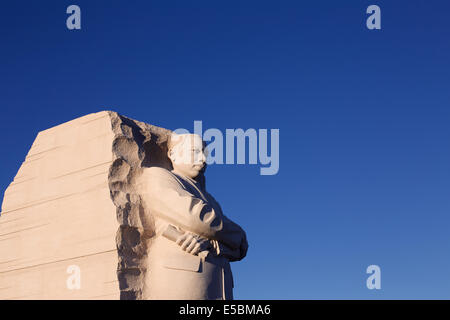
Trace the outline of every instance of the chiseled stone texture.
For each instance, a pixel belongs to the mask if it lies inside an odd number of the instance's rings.
[[[79,118],[39,133],[15,178],[5,192],[0,220],[0,299],[141,299],[144,273],[143,263],[146,246],[152,235],[152,221],[145,221],[139,197],[133,189],[133,183],[143,168],[154,165],[171,169],[171,164],[166,155],[166,143],[171,131],[126,118],[110,111],[103,111]],[[66,270],[72,264],[81,268],[81,288],[69,290],[66,283],[70,275]]]

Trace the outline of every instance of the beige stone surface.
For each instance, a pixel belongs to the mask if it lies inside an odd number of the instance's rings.
[[[224,214],[218,202],[205,190],[206,150],[201,137],[196,135],[177,135],[168,130],[133,120],[110,111],[104,111],[76,119],[39,133],[13,181],[5,191],[0,219],[0,299],[232,299],[234,287],[230,263],[245,258],[248,246],[245,231]]]
[[[39,133],[16,176],[4,194],[0,223],[0,299],[142,299],[143,274],[146,270],[141,261],[146,251],[144,237],[151,237],[153,231],[142,222],[139,210],[141,201],[133,188],[133,179],[140,173],[141,167],[155,165],[170,169],[170,163],[166,158],[165,142],[170,131],[132,120],[109,111],[104,111],[82,117]],[[66,282],[71,275],[66,270],[71,265],[79,266],[80,272],[80,289],[69,289]]]

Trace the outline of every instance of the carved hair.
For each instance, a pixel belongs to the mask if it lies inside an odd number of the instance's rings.
[[[201,138],[198,134],[189,134],[191,133],[183,134],[178,134],[174,132],[172,132],[172,134],[168,137],[167,146],[169,152],[177,145],[184,142],[187,137],[196,136],[200,137]],[[206,143],[205,143],[202,138],[203,146],[204,147],[206,147]]]

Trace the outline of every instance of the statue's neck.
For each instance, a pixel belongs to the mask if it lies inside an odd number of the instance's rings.
[[[206,189],[205,178],[203,174],[199,174],[196,178],[191,178],[184,175],[175,170],[172,170],[173,173],[185,180],[189,181],[194,184],[202,191],[206,191]]]

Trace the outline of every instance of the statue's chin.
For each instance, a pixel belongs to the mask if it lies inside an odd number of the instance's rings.
[[[190,178],[195,179],[199,178],[201,174],[202,173],[198,172],[193,174],[192,175],[191,173]]]
[[[190,178],[195,179],[199,177],[200,175],[204,175],[206,168],[206,166],[196,166],[196,167],[191,170],[190,169],[189,176]]]
[[[179,166],[175,167],[173,171],[181,175],[192,179],[196,179],[201,175],[203,175],[206,169],[206,165],[193,165],[195,166],[191,166],[183,167]]]
[[[200,172],[192,171],[186,171],[188,172],[184,171],[184,172],[177,171],[175,172],[182,176],[193,179],[197,179],[200,175]]]

